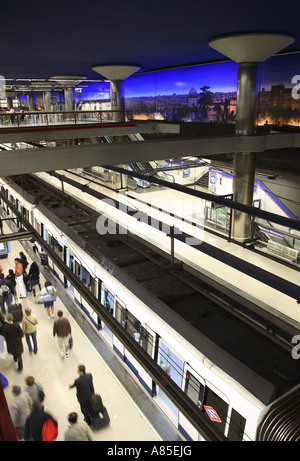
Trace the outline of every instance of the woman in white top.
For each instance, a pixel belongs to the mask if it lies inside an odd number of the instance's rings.
[[[45,287],[41,290],[40,295],[41,298],[47,311],[48,317],[49,318],[47,319],[54,318],[54,302],[56,299],[56,290],[49,281],[45,281]]]

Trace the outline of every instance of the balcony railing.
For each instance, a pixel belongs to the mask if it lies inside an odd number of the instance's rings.
[[[46,127],[58,125],[72,125],[92,123],[94,124],[117,123],[126,123],[132,121],[132,111],[105,110],[99,111],[91,110],[93,111],[76,111],[46,112],[43,111],[39,112],[0,112],[0,128],[17,128],[29,126],[44,126]]]

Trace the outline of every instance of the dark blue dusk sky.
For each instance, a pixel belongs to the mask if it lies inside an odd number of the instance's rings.
[[[125,98],[141,96],[151,96],[179,94],[188,94],[193,86],[199,94],[200,88],[205,85],[210,87],[210,91],[215,92],[228,92],[237,91],[237,80],[238,64],[234,62],[226,62],[222,63],[217,63],[193,66],[182,68],[133,75],[124,81],[123,88]],[[291,88],[293,85],[291,81],[294,75],[300,74],[300,54],[294,54],[290,55],[273,56],[262,64],[261,79],[261,87],[270,90],[271,86],[282,83],[287,87]]]
[[[179,94],[187,94],[193,86],[199,94],[200,89],[205,85],[210,87],[210,91],[215,92],[219,91],[224,92],[236,91],[237,87],[237,64],[233,62],[221,63],[194,66],[190,67],[153,72],[142,74],[138,74],[128,78],[123,84],[123,89],[125,98],[140,96],[151,96]]]

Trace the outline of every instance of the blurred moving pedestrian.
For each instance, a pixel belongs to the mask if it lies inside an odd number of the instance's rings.
[[[35,288],[38,284],[39,288],[40,292],[41,291],[40,278],[40,273],[39,268],[36,262],[32,262],[28,274],[30,283],[31,283],[33,294],[35,298],[36,294],[36,288]]]
[[[43,387],[40,382],[36,381],[34,377],[32,376],[28,376],[25,380],[26,385],[25,390],[30,396],[33,404],[36,400],[36,402],[41,403],[43,402],[45,396],[44,392]]]
[[[12,314],[7,314],[6,318],[7,322],[5,322],[2,328],[2,334],[6,341],[7,348],[7,352],[12,355],[14,360],[18,365],[17,371],[21,372],[23,369],[23,363],[22,359],[23,347],[22,339],[24,335],[22,330],[19,324],[14,321]]]
[[[30,307],[26,307],[25,310],[25,315],[22,320],[22,328],[23,332],[25,335],[26,342],[30,353],[34,352],[34,354],[37,354],[38,349],[37,342],[37,324],[39,323],[37,318],[32,312]],[[31,343],[32,340],[32,345]]]
[[[17,385],[12,386],[12,391],[13,399],[9,406],[10,413],[13,425],[14,425],[17,434],[20,438],[24,438],[25,424],[27,417],[30,415],[32,407],[32,402],[31,398],[27,392],[21,392],[21,387]]]
[[[48,316],[48,319],[53,318],[54,318],[54,302],[56,299],[56,290],[54,286],[52,286],[51,282],[47,281],[45,283],[45,287],[41,290],[40,294],[42,301],[43,299],[44,307],[46,308]]]
[[[85,424],[81,422],[78,422],[78,414],[75,412],[73,412],[68,415],[68,421],[70,425],[65,434],[64,440],[67,441],[93,441],[93,434],[90,428]]]
[[[64,355],[69,358],[69,340],[72,332],[71,331],[71,327],[70,323],[68,319],[63,317],[63,311],[59,310],[57,313],[58,318],[55,321],[53,325],[53,336],[54,338],[57,334],[58,343],[60,351],[61,356],[64,357]]]
[[[19,293],[19,297],[22,298],[26,298],[27,293],[25,283],[24,285],[23,272],[23,266],[19,259],[20,258],[15,258],[15,273],[18,291]]]
[[[26,271],[29,263],[28,263],[26,255],[22,252],[20,252],[19,255],[20,256],[19,261],[22,264],[23,268],[23,274],[26,274]]]
[[[93,378],[91,373],[86,374],[86,370],[84,365],[79,365],[78,370],[79,378],[75,380],[73,384],[69,386],[70,389],[76,387],[77,393],[77,398],[81,408],[81,410],[84,416],[84,420],[86,421],[89,426],[91,426],[91,420],[88,409],[88,406],[91,399],[92,395],[96,395],[95,394],[93,383]]]
[[[42,434],[43,424],[49,419],[51,419],[57,427],[57,422],[50,413],[46,412],[40,402],[35,401],[32,406],[32,411],[28,418],[26,419],[24,437],[25,441],[42,441]]]
[[[3,273],[0,273],[0,303],[1,311],[6,314],[5,305],[6,303],[7,309],[12,303],[13,296],[16,300],[17,299],[17,295],[16,290],[13,284],[10,280],[5,279]]]

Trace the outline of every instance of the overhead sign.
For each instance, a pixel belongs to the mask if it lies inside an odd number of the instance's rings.
[[[209,417],[212,421],[220,423],[222,422],[217,413],[212,407],[208,406],[204,406],[205,410],[207,413]]]

